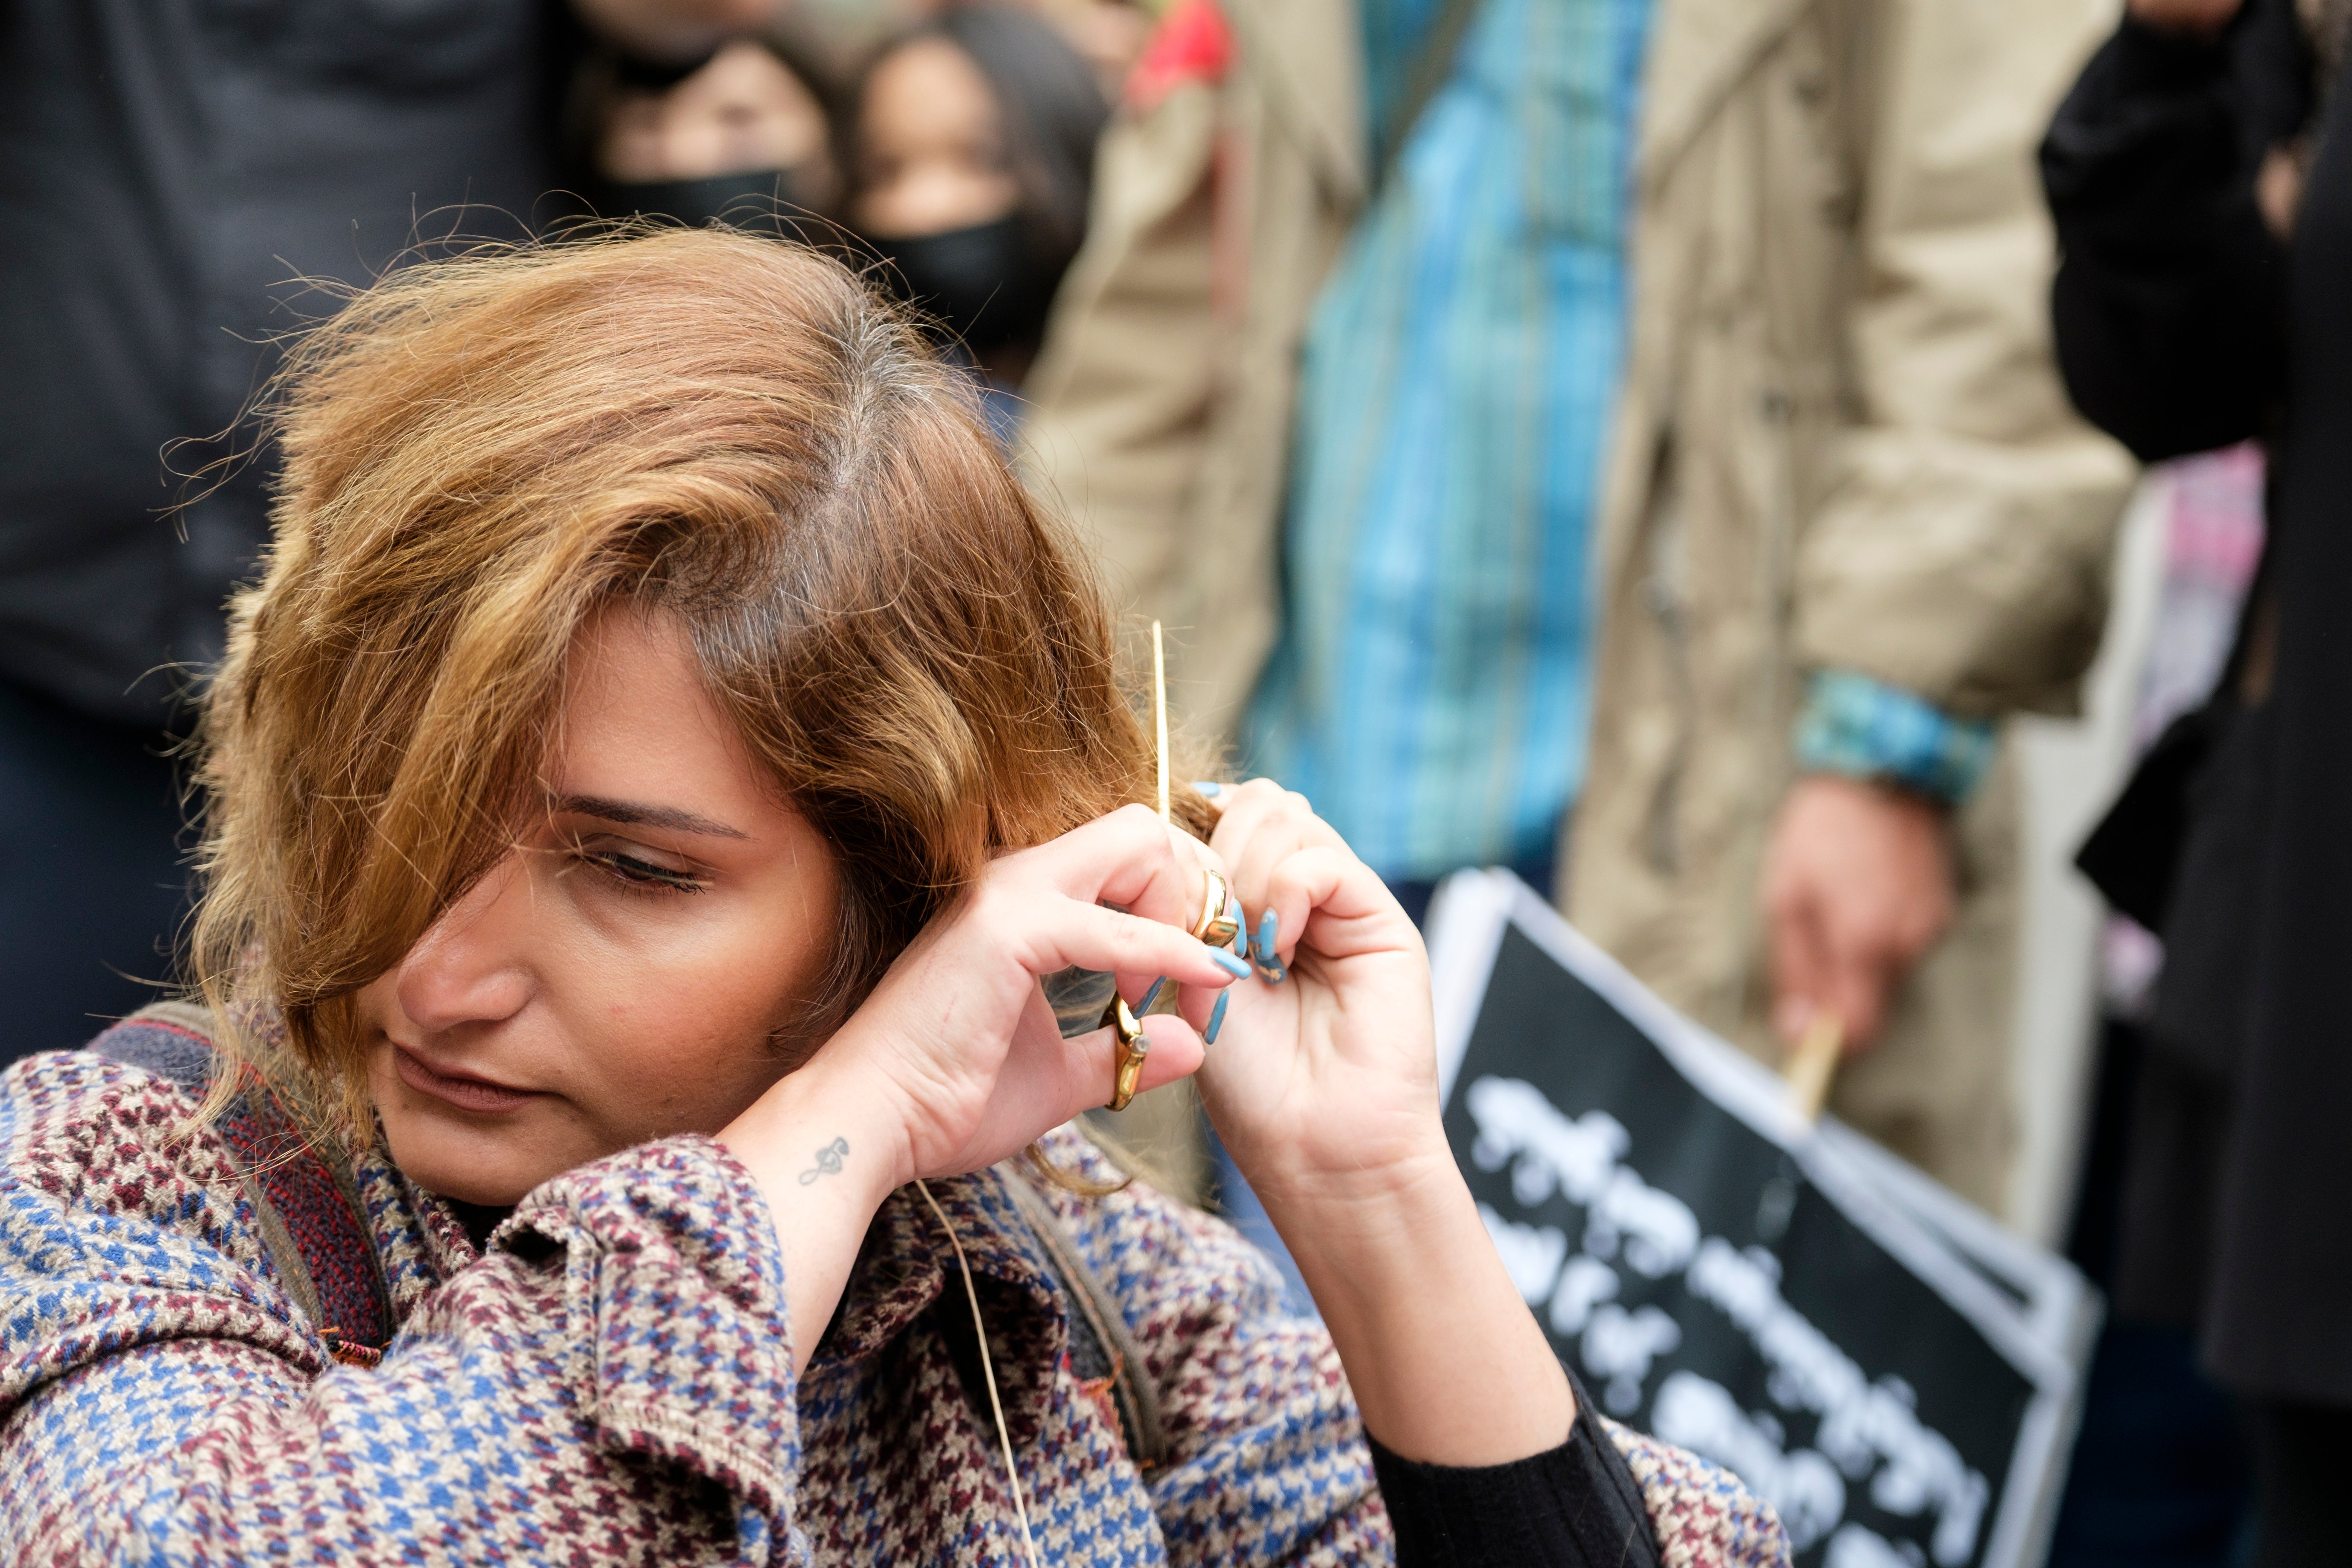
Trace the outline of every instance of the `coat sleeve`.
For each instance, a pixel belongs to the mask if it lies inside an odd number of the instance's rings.
[[[1592,1562],[1617,1568],[1648,1560],[1645,1546],[1592,1531],[1535,1542],[1511,1527],[1573,1510],[1517,1494],[1517,1489],[1585,1485],[1601,1467],[1564,1449],[1514,1465],[1466,1471],[1387,1462],[1420,1483],[1407,1500],[1417,1528],[1404,1541],[1381,1489],[1371,1448],[1328,1331],[1287,1309],[1282,1281],[1267,1259],[1229,1226],[1139,1185],[1100,1200],[1048,1193],[1091,1268],[1120,1304],[1156,1392],[1171,1448],[1168,1462],[1147,1476],[1171,1564],[1398,1564],[1407,1568],[1475,1560],[1495,1568]],[[1787,1568],[1788,1542],[1771,1508],[1716,1466],[1584,1412],[1574,1442],[1609,1442],[1622,1458],[1660,1560],[1681,1568]],[[1475,1535],[1483,1547],[1463,1557],[1431,1549],[1456,1516],[1474,1500],[1484,1510]],[[1066,1134],[1047,1142],[1057,1163],[1099,1179],[1115,1174],[1098,1152]]]
[[[1146,105],[1129,101],[1106,132],[1097,153],[1094,206],[1086,240],[1056,295],[1041,356],[1027,383],[1020,462],[1024,476],[1082,520],[1120,598],[1162,610],[1185,568],[1183,519],[1195,493],[1207,447],[1214,374],[1214,151],[1218,132],[1218,82],[1195,74],[1175,76]],[[1195,4],[1185,14],[1216,13]]]
[[[2111,542],[2135,472],[2126,455],[2071,411],[2052,361],[2047,308],[2053,237],[2033,178],[2032,149],[2064,82],[2091,47],[2103,10],[2097,0],[1886,0],[1860,71],[1858,274],[1844,320],[1852,396],[1830,451],[1822,504],[1800,535],[1794,609],[1799,658],[1810,668],[1855,670],[1965,717],[2022,709],[2066,711],[2102,634]]]
[[[530,1195],[482,1259],[423,1297],[376,1368],[337,1365],[269,1279],[237,1186],[223,1183],[216,1139],[172,1140],[188,1098],[139,1089],[145,1076],[84,1058],[47,1058],[19,1067],[0,1094],[0,1563],[242,1563],[300,1556],[358,1565],[509,1563],[776,1563],[797,1560],[790,1508],[799,1450],[779,1247],[757,1187],[722,1148],[707,1139],[669,1139],[564,1174]]]
[[[2053,296],[2057,353],[2070,394],[2086,416],[2149,461],[2221,447],[2260,433],[2282,389],[2285,368],[2284,247],[2261,217],[2255,191],[2263,156],[2299,130],[2308,110],[2309,67],[2289,0],[2254,0],[2218,41],[2175,40],[2128,20],[2094,58],[2061,106],[2040,152],[2043,183],[2057,226],[2062,258]]]

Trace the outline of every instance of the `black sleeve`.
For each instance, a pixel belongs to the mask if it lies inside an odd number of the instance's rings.
[[[1594,1417],[1588,1393],[1578,1385],[1576,1420],[1567,1443],[1527,1458],[1494,1467],[1457,1468],[1424,1464],[1401,1458],[1373,1440],[1370,1443],[1375,1471],[1395,1532],[1398,1568],[1657,1568],[1661,1557],[1641,1495],[1622,1456]]]
[[[2127,20],[2093,58],[2062,105],[2040,153],[2042,178],[2057,227],[2061,262],[2053,295],[2057,359],[2072,396],[2085,416],[2147,461],[2223,446],[2263,431],[2283,384],[2284,248],[2264,224],[2255,201],[2256,174],[2267,151],[2297,132],[2309,115],[2311,63],[2291,0],[2253,0],[2216,41],[2180,40]]]

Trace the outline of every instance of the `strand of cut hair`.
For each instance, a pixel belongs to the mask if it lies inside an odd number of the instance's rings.
[[[945,1231],[957,1258],[975,1328],[983,1377],[995,1423],[1029,1568],[1039,1568],[1039,1559],[1031,1529],[1013,1451],[989,1350],[987,1335],[966,1254],[951,1225],[925,1182],[919,1178],[914,1184]]]
[[[1160,621],[1155,619],[1151,624],[1153,658],[1157,773],[1157,795],[1159,813],[1164,825],[1170,823],[1171,816],[1167,711],[1162,628]]]

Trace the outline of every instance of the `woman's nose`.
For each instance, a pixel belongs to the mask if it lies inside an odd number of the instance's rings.
[[[411,950],[400,967],[395,994],[403,1014],[421,1029],[438,1032],[474,1024],[495,1024],[520,1013],[535,987],[524,942],[530,901],[528,881],[511,855],[448,908]]]

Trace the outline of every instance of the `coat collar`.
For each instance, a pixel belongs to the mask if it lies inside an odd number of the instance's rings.
[[[1242,40],[1252,70],[1273,114],[1305,149],[1335,207],[1352,213],[1368,198],[1370,157],[1360,28],[1354,0],[1227,0],[1222,8]]]
[[[1644,110],[1639,158],[1643,190],[1654,191],[1755,63],[1817,0],[1657,0],[1644,86]]]
[[[929,1186],[970,1264],[1009,1426],[1016,1444],[1039,1429],[1067,1345],[1066,1308],[1038,1245],[1004,1184],[1019,1178],[996,1167],[961,1177],[932,1180]],[[873,1223],[835,1314],[814,1353],[807,1374],[813,1379],[843,1373],[876,1358],[928,1312],[952,1343],[969,1340],[971,1318],[953,1247],[919,1191],[909,1185],[887,1198]]]

